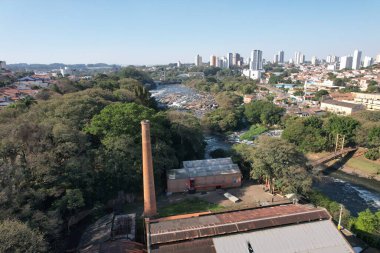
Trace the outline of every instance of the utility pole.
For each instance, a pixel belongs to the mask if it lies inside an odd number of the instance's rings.
[[[337,225],[338,229],[339,230],[340,230],[344,227],[341,226],[341,221],[343,209],[343,205],[341,203],[340,208],[340,212],[338,226]]]

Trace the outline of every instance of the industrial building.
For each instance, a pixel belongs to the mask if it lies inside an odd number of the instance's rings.
[[[240,187],[242,175],[238,165],[234,164],[230,158],[221,158],[217,159],[209,159],[203,160],[183,161],[183,168],[170,170],[167,173],[167,192],[173,193],[177,192],[198,191],[203,191],[223,188]]]
[[[266,206],[214,213],[208,212],[194,213],[160,218],[156,218],[157,214],[150,136],[150,121],[141,121],[142,132],[144,204],[146,250],[142,244],[134,242],[135,226],[135,214],[125,215],[118,218],[112,215],[106,216],[90,227],[82,237],[78,252],[89,253],[110,253],[133,252],[166,253],[170,252],[187,253],[248,253],[269,253],[274,252],[291,253],[296,252],[323,253],[354,253],[354,251],[333,223],[329,214],[324,208],[317,208],[308,205],[290,204]],[[241,184],[241,174],[237,165],[232,163],[230,158],[189,161],[184,162],[182,169],[169,171],[167,185],[173,189],[200,188],[206,188],[229,187]]]
[[[295,204],[290,204],[217,213],[199,213],[169,217],[160,219],[145,219],[148,252],[156,253],[169,252],[188,253],[192,252],[203,253],[270,253],[274,252],[291,253],[296,252],[323,253],[354,253],[353,249],[331,221],[331,217],[325,209]]]

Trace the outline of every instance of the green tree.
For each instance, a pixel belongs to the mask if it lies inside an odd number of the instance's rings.
[[[306,159],[302,154],[297,151],[295,146],[281,139],[277,139],[263,136],[259,138],[255,148],[250,159],[252,163],[251,177],[254,178],[267,177],[271,183],[271,191],[275,191],[275,187],[285,193],[305,193],[309,191],[311,187],[312,179],[310,171],[306,169]]]
[[[221,132],[229,131],[238,129],[239,125],[240,125],[241,115],[240,110],[236,109],[237,110],[230,110],[222,108],[219,108],[215,110],[206,114],[202,119],[202,123],[209,129],[214,131]]]
[[[175,152],[171,146],[172,135],[166,130],[171,127],[164,114],[160,113],[156,114],[154,110],[134,103],[114,103],[105,107],[99,114],[94,116],[90,124],[86,127],[86,131],[100,139],[103,148],[97,151],[99,160],[95,161],[101,172],[100,175],[105,179],[109,180],[103,188],[107,194],[116,194],[118,190],[123,190],[127,192],[139,192],[142,186],[141,155],[141,145],[140,122],[143,120],[151,120],[152,149],[155,173],[157,179],[157,188],[162,189],[163,184],[162,179],[166,169],[171,169],[178,166],[178,161],[175,156]]]
[[[380,149],[380,126],[378,127],[374,127],[369,130],[368,135],[368,142],[369,146],[374,147],[379,147]]]
[[[326,123],[325,128],[329,133],[335,136],[336,134],[340,134],[345,136],[346,138],[346,143],[352,142],[354,140],[353,137],[355,136],[356,130],[360,125],[360,123],[356,120],[351,117],[345,116],[338,116],[334,115],[329,118],[328,119]]]
[[[372,234],[376,234],[380,235],[380,211],[373,213],[368,209],[364,211],[359,213],[354,225],[356,230],[358,230]]]
[[[285,128],[282,134],[282,138],[283,138],[294,144],[298,146],[301,151],[306,152],[319,152],[328,148],[328,138],[327,134],[322,127],[323,123],[323,120],[315,116],[312,116],[307,118],[290,118],[285,121]]]
[[[30,228],[24,223],[14,220],[4,220],[0,222],[0,251],[5,253],[10,252],[28,252],[32,253],[47,252],[47,246],[42,234],[39,232]]]
[[[243,102],[243,101],[242,97],[234,94],[230,92],[221,92],[216,95],[215,99],[219,106],[226,109],[232,109],[242,104]]]
[[[252,124],[263,123],[261,124],[270,125],[279,124],[281,121],[282,116],[285,110],[273,104],[272,102],[260,100],[256,100],[244,106],[244,114],[249,122]]]
[[[316,92],[314,98],[314,100],[318,101],[324,96],[328,95],[330,93],[326,90],[320,90]]]
[[[296,96],[303,96],[304,95],[304,91],[300,90],[298,90],[294,92],[293,95]]]
[[[201,126],[198,118],[189,113],[182,112],[176,111],[167,111],[167,117],[170,122],[170,131],[172,135],[172,148],[175,150],[177,158],[181,161],[187,160],[202,159],[204,155],[205,148],[205,144]]]

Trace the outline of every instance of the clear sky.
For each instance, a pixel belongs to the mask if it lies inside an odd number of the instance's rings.
[[[68,64],[77,63],[96,63],[100,62],[126,65],[131,64],[163,64],[171,62],[193,62],[196,54],[201,54],[206,62],[211,54],[224,55],[228,52],[237,52],[246,58],[252,49],[262,49],[264,58],[273,60],[273,54],[279,50],[284,50],[286,60],[293,56],[296,50],[303,52],[308,60],[314,55],[325,58],[327,54],[345,55],[352,54],[355,48],[361,49],[364,55],[374,56],[380,53],[380,28],[379,24],[380,0],[272,0],[266,1],[244,0],[61,0],[0,0],[0,60],[4,60],[8,63],[47,63],[60,62]]]

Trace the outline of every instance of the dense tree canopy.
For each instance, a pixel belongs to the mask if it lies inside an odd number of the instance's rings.
[[[329,137],[327,132],[323,128],[323,120],[315,116],[312,117],[304,118],[295,117],[297,118],[288,118],[285,123],[285,128],[282,134],[282,137],[292,143],[296,144],[299,148],[301,150],[305,152],[319,152],[324,150],[329,147]]]
[[[41,233],[28,227],[27,225],[21,222],[14,220],[4,220],[0,222],[0,252],[28,252],[32,253],[47,252],[46,243]]]
[[[279,107],[275,105],[271,102],[262,100],[256,100],[244,106],[244,114],[249,122],[252,124],[259,124],[261,123],[266,125],[270,125],[279,124],[281,121],[282,116],[285,111],[284,109]]]
[[[295,145],[291,144],[284,140],[265,136],[263,136],[258,139],[254,148],[250,147],[245,148],[241,147],[236,147],[235,152],[239,153],[242,159],[251,163],[251,170],[250,175],[252,178],[259,179],[268,178],[271,185],[271,191],[276,190],[286,193],[305,193],[309,191],[311,186],[311,175],[306,165],[306,158],[296,149]]]
[[[117,196],[120,191],[131,194],[141,195],[141,159],[140,120],[149,119],[152,123],[152,147],[154,159],[155,178],[158,192],[162,190],[165,169],[179,168],[179,163],[184,159],[203,159],[204,151],[203,137],[198,119],[180,112],[174,113],[156,110],[149,93],[139,80],[130,78],[140,74],[129,70],[124,73],[118,73],[111,75],[100,75],[91,80],[82,80],[78,82],[62,82],[59,88],[61,95],[48,90],[42,99],[21,101],[23,106],[8,107],[0,111],[0,221],[11,218],[28,224],[33,231],[43,234],[50,248],[57,248],[64,233],[67,233],[68,220],[80,212],[106,203]]]

